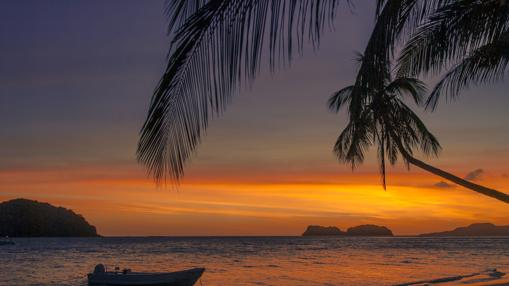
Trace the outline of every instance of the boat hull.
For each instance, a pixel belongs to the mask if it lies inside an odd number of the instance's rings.
[[[195,284],[201,276],[205,269],[201,268],[195,268],[193,269],[168,273],[130,273],[126,274],[109,272],[98,274],[93,274],[95,273],[88,274],[88,286],[128,286],[132,285],[139,286],[143,285],[146,286],[191,286]]]

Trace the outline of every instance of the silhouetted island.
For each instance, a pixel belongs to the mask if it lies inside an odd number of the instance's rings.
[[[332,226],[327,227],[315,225],[310,225],[302,235],[303,236],[320,236],[339,235],[343,235],[346,234],[339,229],[339,228]]]
[[[429,233],[418,235],[421,236],[431,237],[438,236],[442,237],[447,236],[509,236],[509,226],[497,226],[491,223],[476,223],[470,225],[466,227],[459,227],[451,231],[438,232],[434,233]]]
[[[310,225],[302,235],[305,236],[327,236],[336,235],[359,236],[393,236],[392,231],[386,227],[382,226],[370,225],[362,225],[349,228],[346,232],[341,231],[339,228],[332,226],[327,227],[315,225]]]
[[[393,236],[393,234],[391,230],[384,226],[380,226],[368,224],[366,225],[361,225],[349,228],[348,229],[346,233],[347,235],[354,236]]]
[[[15,199],[0,203],[0,237],[6,236],[15,237],[93,237],[98,236],[96,228],[88,223],[83,216],[75,213],[71,210],[32,200],[22,199]]]

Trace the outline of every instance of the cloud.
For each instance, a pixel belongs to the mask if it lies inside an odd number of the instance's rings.
[[[484,173],[484,170],[482,169],[477,169],[475,170],[470,172],[463,178],[466,180],[470,181],[474,181],[480,179]]]
[[[442,188],[450,188],[454,187],[454,185],[447,183],[443,181],[441,181],[439,182],[434,184],[435,187]]]
[[[507,178],[509,178],[509,174],[505,173],[504,174],[503,172],[502,177]]]

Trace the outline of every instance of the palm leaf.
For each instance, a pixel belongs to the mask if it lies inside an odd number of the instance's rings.
[[[455,98],[462,89],[466,88],[471,84],[477,84],[495,82],[503,78],[509,61],[509,33],[505,33],[499,39],[476,50],[470,55],[465,58],[458,64],[445,74],[445,75],[437,84],[431,93],[425,105],[429,108],[435,109],[441,95],[444,94],[450,98]]]
[[[503,32],[509,28],[509,5],[503,4],[498,0],[473,1],[467,0],[461,0],[452,2],[437,9],[424,24],[419,27],[405,45],[398,60],[398,76],[413,76],[423,73],[429,73],[436,74],[447,68],[451,63],[456,61],[475,49],[493,41]]]
[[[189,17],[195,13],[209,1],[207,0],[167,0],[165,6],[165,12],[168,18],[168,34],[172,34],[182,26]]]
[[[412,155],[412,149],[418,147],[422,153],[428,156],[438,156],[441,149],[439,142],[434,135],[430,132],[422,121],[405,103],[398,99],[395,105],[397,111],[393,112],[393,116],[396,116],[390,121],[396,124],[393,129],[398,131],[398,135],[402,138],[405,145],[409,147],[407,151]]]
[[[338,113],[340,110],[344,105],[349,103],[351,99],[351,94],[354,87],[352,86],[348,86],[336,92],[329,98],[328,103],[329,110],[333,112]]]
[[[374,127],[370,110],[364,110],[361,116],[355,121],[350,121],[338,137],[333,150],[340,162],[349,163],[353,169],[364,161],[365,154],[369,148],[373,143],[373,129]]]
[[[426,92],[426,87],[424,83],[418,79],[414,78],[403,77],[399,77],[387,85],[384,92],[391,93],[396,93],[401,97],[406,95],[410,95],[414,101],[418,106],[422,104],[423,99]]]
[[[142,128],[137,153],[139,161],[147,167],[151,176],[158,182],[168,179],[176,183],[184,174],[184,165],[198,145],[211,117],[222,113],[241,83],[251,82],[255,77],[259,69],[264,50],[268,52],[270,65],[272,69],[291,60],[295,49],[300,52],[307,37],[316,48],[319,42],[323,28],[332,24],[339,0],[231,0],[187,1],[180,0],[169,5],[170,27],[175,33],[166,69],[153,95],[147,118]]]

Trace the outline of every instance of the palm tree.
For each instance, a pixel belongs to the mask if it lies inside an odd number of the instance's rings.
[[[449,98],[455,98],[461,90],[473,84],[483,84],[495,82],[503,78],[509,61],[509,1],[501,0],[491,0],[475,1],[458,0],[454,1],[448,1],[430,14],[418,28],[406,44],[399,59],[399,75],[414,76],[421,74],[432,74],[437,75],[445,71],[445,74],[431,92],[427,102],[427,107],[435,109],[441,95],[445,95]]]
[[[509,195],[470,182],[427,164],[413,156],[413,150],[416,149],[429,156],[437,156],[440,150],[440,146],[438,141],[414,112],[404,103],[404,96],[409,96],[417,106],[422,106],[425,92],[425,85],[419,80],[414,78],[398,77],[392,82],[388,71],[384,72],[386,79],[382,89],[378,90],[362,90],[362,96],[367,99],[361,107],[356,116],[350,116],[349,122],[336,141],[334,151],[339,161],[350,164],[354,168],[363,162],[366,151],[373,145],[377,146],[378,162],[384,189],[386,188],[386,161],[393,165],[395,164],[399,154],[407,164],[411,164],[460,185],[487,196],[509,203]],[[352,85],[344,88],[335,93],[329,100],[329,108],[334,112],[339,112],[343,107],[351,105],[353,93],[356,86]]]
[[[454,0],[386,0],[378,2],[377,19],[374,29],[366,47],[355,82],[351,88],[349,103],[350,122],[362,122],[362,115],[366,107],[375,103],[375,98],[380,95],[379,90],[384,90],[389,76],[388,72],[397,44],[405,39],[406,35],[415,32],[414,37],[408,41],[416,44],[406,46],[399,61],[399,67],[398,77],[412,77],[417,73],[406,72],[415,67],[429,67],[442,68],[444,63],[439,61],[440,57],[434,55],[442,50],[449,40],[453,41],[452,48],[448,53],[449,57],[465,55],[455,48],[469,47],[460,45],[466,43],[475,48],[475,44],[479,44],[485,38],[502,30],[500,19],[509,14],[503,11],[497,12],[497,8],[507,8],[506,1],[492,0],[482,10],[477,10],[486,1]],[[505,59],[499,62],[493,61],[493,55],[501,54],[507,50],[503,48],[503,41],[498,41],[495,45],[483,46],[464,66],[450,72],[434,89],[427,101],[425,106],[430,106],[440,93],[441,87],[451,82],[456,84],[456,91],[468,84],[468,79],[479,80],[491,80],[499,78],[504,71],[506,63]],[[509,196],[495,190],[482,186],[473,183],[429,165],[413,157],[411,152],[403,144],[398,150],[407,162],[476,192],[492,197],[509,204]],[[440,29],[429,32],[425,47],[410,60],[405,60],[412,54],[410,46],[417,50],[423,46],[417,39],[426,29],[420,24],[434,18],[443,11],[455,10],[455,17],[464,21],[451,28],[448,16],[442,16],[443,21],[441,25],[437,25]],[[439,35],[439,31],[448,35],[435,39],[433,35]],[[471,24],[469,29],[463,30],[463,26],[468,26],[469,20]],[[430,60],[426,64],[421,64],[424,58]],[[473,16],[477,16],[476,20],[471,20]],[[471,75],[465,71],[474,71]],[[485,27],[488,32],[482,32]],[[447,54],[447,49],[441,51]],[[475,31],[477,36],[471,35]]]
[[[211,117],[221,115],[231,98],[238,90],[241,84],[251,84],[258,72],[262,56],[268,51],[270,67],[272,71],[292,60],[295,50],[301,54],[305,35],[314,47],[318,46],[323,28],[332,25],[339,0],[175,0],[168,2],[167,11],[170,20],[168,32],[174,36],[170,50],[167,67],[153,95],[147,118],[143,126],[138,147],[138,160],[148,168],[149,172],[157,182],[168,180],[176,183],[183,176],[185,164],[199,143]],[[397,42],[429,15],[443,6],[460,0],[377,0],[376,24],[365,51],[355,83],[352,87],[349,102],[350,122],[360,122],[366,106],[383,102],[375,99],[378,93],[366,92],[386,89],[387,70]],[[398,150],[407,161],[466,187],[491,196],[498,196],[496,191],[470,183],[428,165],[412,157],[411,148],[402,140]],[[410,134],[416,130],[399,130],[401,134]]]
[[[437,156],[440,149],[437,139],[428,131],[426,127],[418,117],[404,102],[404,97],[409,96],[418,106],[422,104],[425,87],[424,83],[414,78],[398,78],[393,81],[388,77],[382,89],[370,91],[366,90],[362,94],[371,101],[363,105],[358,117],[351,117],[347,125],[338,138],[334,146],[334,151],[339,161],[351,164],[353,169],[364,161],[365,153],[372,145],[377,145],[377,156],[383,187],[386,188],[386,160],[393,166],[396,162],[399,154],[411,155],[415,148],[430,156]],[[337,113],[344,107],[351,105],[353,90],[356,88],[352,85],[344,88],[333,94],[328,102],[330,110]]]

